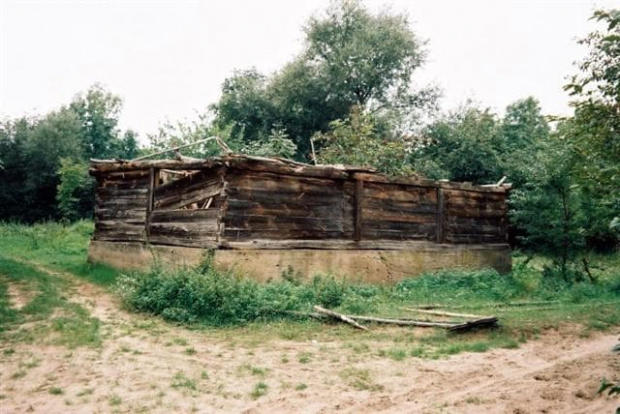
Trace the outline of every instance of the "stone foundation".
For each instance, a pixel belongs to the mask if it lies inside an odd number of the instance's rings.
[[[296,249],[214,250],[214,264],[221,269],[232,269],[236,272],[248,275],[260,281],[275,280],[281,278],[282,272],[291,270],[303,278],[309,278],[318,273],[330,273],[349,280],[373,283],[389,283],[430,271],[459,268],[478,269],[492,267],[502,274],[511,271],[511,258],[509,246],[505,244],[467,245],[439,244],[421,242],[413,248],[405,250],[328,250]],[[147,246],[142,243],[91,241],[88,258],[90,262],[101,263],[120,269],[131,270],[147,270],[154,261],[158,261],[165,267],[169,268],[199,264],[208,252],[204,249],[172,246],[154,245]]]

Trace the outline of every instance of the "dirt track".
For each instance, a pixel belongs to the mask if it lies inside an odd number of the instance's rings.
[[[57,413],[72,412],[88,413],[95,412],[226,412],[265,413],[276,412],[329,413],[334,412],[363,413],[385,412],[448,413],[612,413],[620,403],[620,399],[596,396],[601,376],[617,379],[620,375],[620,357],[609,351],[618,340],[619,330],[580,340],[570,331],[546,331],[539,340],[529,342],[515,350],[499,349],[481,353],[467,353],[439,360],[412,358],[397,361],[369,353],[358,355],[338,341],[327,342],[274,340],[264,344],[255,344],[211,334],[207,331],[191,331],[138,315],[128,314],[120,310],[114,299],[99,288],[85,283],[78,283],[71,297],[84,305],[101,321],[104,340],[102,348],[69,350],[60,347],[20,344],[11,346],[13,353],[2,352],[10,346],[0,343],[0,407],[2,413],[25,412]],[[50,394],[52,386],[61,389],[62,393]],[[23,370],[25,375],[17,378],[14,373]],[[263,382],[265,395],[259,396],[261,387]]]

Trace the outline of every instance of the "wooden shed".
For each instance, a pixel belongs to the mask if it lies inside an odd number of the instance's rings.
[[[146,160],[142,161],[92,160],[90,172],[96,179],[95,229],[89,252],[89,259],[124,268],[143,268],[149,266],[154,255],[166,263],[191,264],[200,261],[206,249],[215,250],[215,261],[218,266],[235,268],[260,279],[277,278],[281,272],[290,268],[303,275],[326,272],[373,281],[392,281],[425,271],[453,267],[493,267],[502,272],[510,270],[510,252],[507,244],[506,207],[507,186],[473,186],[468,184],[412,179],[388,178],[366,168],[302,164],[290,160],[233,155],[226,155],[202,160]]]

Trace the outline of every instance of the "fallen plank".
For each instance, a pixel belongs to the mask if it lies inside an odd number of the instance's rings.
[[[405,310],[420,313],[438,316],[454,317],[465,318],[474,318],[478,319],[483,318],[488,318],[485,316],[470,314],[450,312],[438,311],[422,309],[406,308],[402,308]]]
[[[451,332],[462,332],[467,331],[472,329],[489,328],[494,328],[498,326],[498,319],[495,317],[489,317],[487,318],[483,318],[475,320],[465,322],[460,324],[455,324],[447,329]]]
[[[329,310],[315,304],[314,309],[318,312],[327,315],[340,320],[362,330],[368,330],[368,328],[359,324],[355,321],[345,315]]]
[[[375,317],[365,316],[349,315],[345,315],[356,321],[373,322],[378,323],[399,325],[403,326],[432,327],[449,328],[456,325],[455,323],[435,321],[423,321],[404,319],[381,318]]]

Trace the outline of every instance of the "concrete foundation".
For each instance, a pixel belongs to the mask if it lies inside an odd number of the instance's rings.
[[[444,269],[465,268],[469,269],[494,268],[502,274],[511,271],[511,258],[509,246],[504,244],[466,245],[440,244],[421,242],[410,249],[404,250],[324,250],[298,249],[214,250],[214,264],[221,269],[232,269],[261,281],[281,279],[282,272],[291,270],[303,278],[309,278],[318,273],[330,273],[350,280],[374,283],[391,283],[426,272]],[[88,258],[90,262],[101,263],[124,270],[147,270],[154,261],[158,261],[165,267],[191,266],[200,263],[207,253],[205,249],[123,242],[91,241]]]

